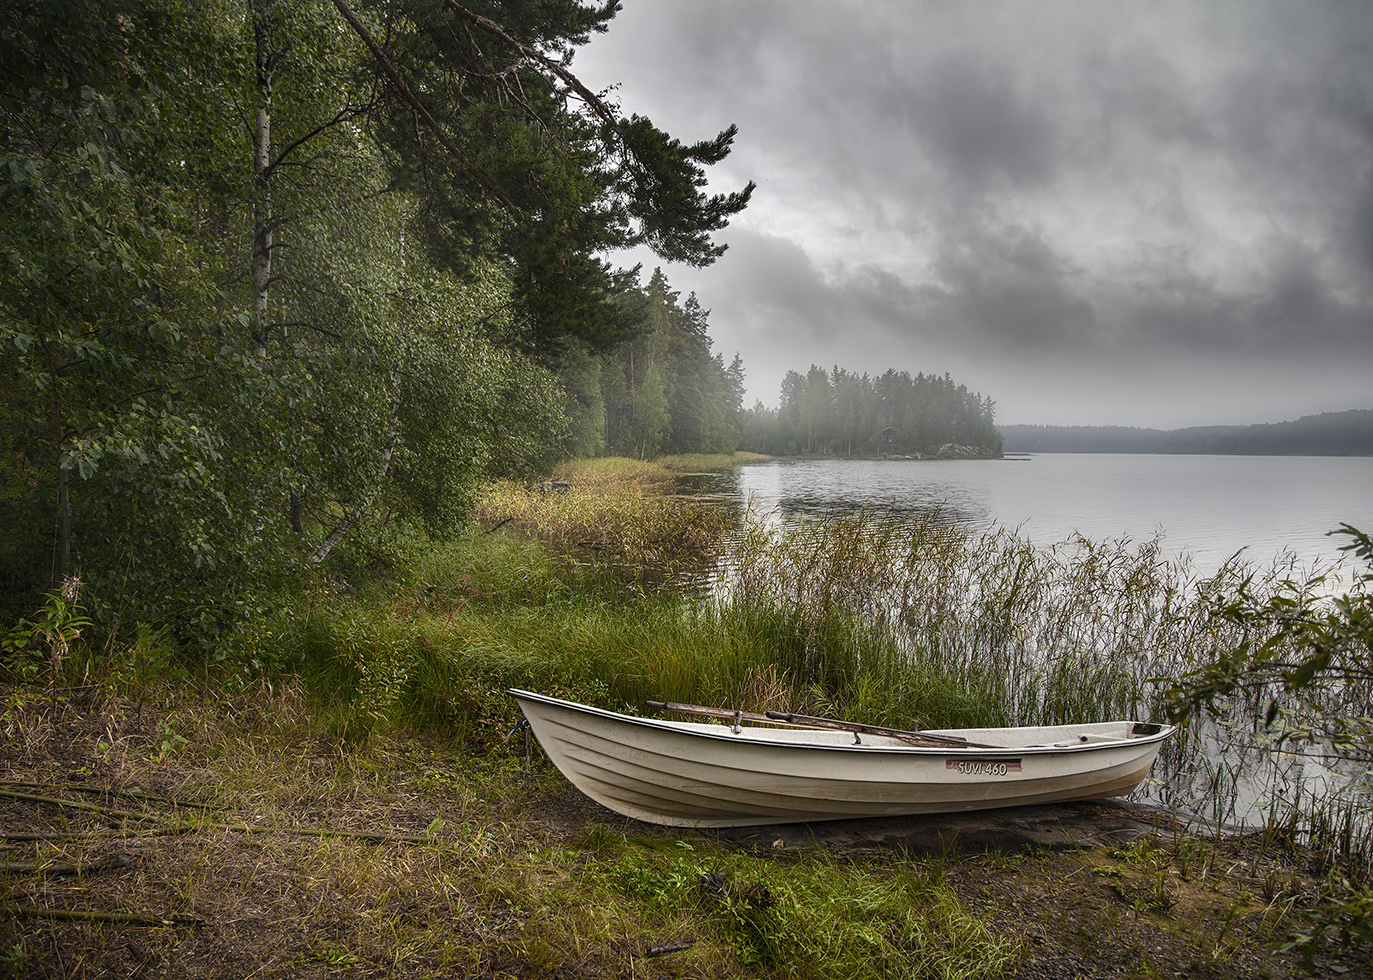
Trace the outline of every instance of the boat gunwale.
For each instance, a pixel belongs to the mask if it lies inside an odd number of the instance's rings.
[[[811,743],[778,739],[741,738],[727,725],[705,725],[689,728],[683,727],[695,723],[634,716],[516,688],[510,688],[505,692],[513,698],[564,709],[614,722],[624,723],[689,738],[704,738],[737,746],[909,756],[1005,757],[1069,754],[1119,749],[1133,749],[1164,741],[1173,735],[1177,726],[1159,724],[1157,732],[1113,740],[1072,745],[980,746],[943,746]],[[1104,724],[1139,724],[1128,719],[1075,725],[1010,727],[999,730],[1015,731],[1021,728],[1080,728]],[[789,729],[742,725],[741,731],[785,732]],[[816,728],[796,728],[789,731],[813,733],[840,734],[844,731]],[[931,729],[932,734],[947,734],[954,731],[990,732],[998,729]]]

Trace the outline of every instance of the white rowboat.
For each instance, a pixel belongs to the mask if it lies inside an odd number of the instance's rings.
[[[1174,727],[1125,721],[1021,728],[934,730],[923,734],[947,741],[917,745],[893,736],[811,727],[786,729],[635,717],[512,688],[536,739],[560,771],[583,793],[614,812],[651,823],[706,828],[949,812],[1128,795],[1147,775],[1163,742],[1173,734]]]

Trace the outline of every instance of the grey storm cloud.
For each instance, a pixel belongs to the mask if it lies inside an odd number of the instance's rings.
[[[911,94],[907,125],[954,180],[981,188],[1005,180],[1018,187],[1051,184],[1060,165],[1055,120],[1026,93],[1018,91],[1010,74],[995,64],[979,64],[951,58],[929,71],[925,86]]]
[[[1097,340],[1093,306],[1081,293],[1075,281],[1081,273],[1069,267],[1041,237],[1021,231],[1005,230],[998,234],[971,235],[947,240],[934,268],[940,281],[947,286],[945,315],[955,324],[1013,348],[1036,347],[1087,348]]]
[[[1263,411],[1263,420],[1311,408],[1373,407],[1373,5],[1357,0],[1124,3],[757,0],[629,0],[609,33],[580,53],[574,67],[592,84],[624,83],[615,93],[625,112],[642,112],[684,139],[707,137],[732,122],[741,127],[735,151],[710,177],[719,190],[758,180],[754,203],[722,237],[732,249],[710,270],[666,270],[675,287],[699,292],[720,350],[743,352],[753,391],[770,400],[783,371],[829,362],[859,370],[941,370],[955,364],[1027,422],[1041,404],[1045,415],[1072,413],[1070,377],[1100,376],[1081,421],[1102,421],[1101,391],[1114,393],[1119,421],[1158,411],[1157,388],[1168,388],[1175,415],[1189,397],[1196,422],[1211,421],[1217,404]],[[1151,378],[1194,377],[1208,363],[1222,391],[1191,395],[1180,381],[1150,389]],[[1293,388],[1278,406],[1271,379],[1287,369]]]

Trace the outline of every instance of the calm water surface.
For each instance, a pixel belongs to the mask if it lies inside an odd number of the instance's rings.
[[[1002,460],[934,461],[898,460],[785,460],[741,467],[713,480],[713,488],[788,519],[858,508],[922,511],[937,508],[954,520],[981,527],[997,525],[1018,530],[1036,544],[1053,544],[1080,534],[1096,541],[1127,537],[1137,541],[1160,537],[1167,554],[1189,553],[1199,572],[1211,572],[1242,548],[1248,560],[1264,566],[1288,550],[1305,562],[1336,558],[1344,537],[1329,538],[1326,533],[1342,523],[1373,531],[1373,457],[1306,457],[1096,454],[1038,454]]]

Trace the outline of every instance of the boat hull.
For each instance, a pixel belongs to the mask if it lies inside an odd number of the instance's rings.
[[[628,716],[525,691],[512,690],[538,741],[558,769],[582,792],[618,814],[657,824],[709,828],[950,812],[1127,795],[1146,777],[1171,727],[1147,726],[1143,735],[1132,722],[1033,728],[963,730],[943,732],[997,748],[913,746],[890,738],[814,729],[793,730],[671,721]]]

